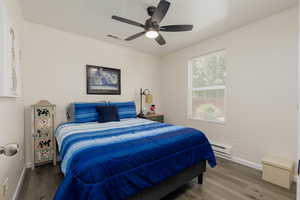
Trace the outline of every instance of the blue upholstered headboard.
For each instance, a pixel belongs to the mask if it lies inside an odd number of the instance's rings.
[[[99,115],[96,109],[97,106],[113,105],[117,107],[118,109],[120,119],[131,118],[136,118],[136,111],[135,102],[131,101],[127,102],[89,102],[71,103],[69,107],[68,106],[67,115],[68,121],[76,122],[79,123],[90,122],[94,122],[98,121],[99,117]]]
[[[112,102],[108,104],[113,105],[117,107],[118,109],[119,117],[120,119],[131,118],[136,118],[136,109],[135,102],[132,101],[128,102]]]
[[[92,122],[97,121],[99,117],[96,108],[98,106],[104,106],[108,104],[105,102],[85,102],[83,103],[72,103],[70,106],[69,113],[70,117],[70,121],[81,123],[86,122]]]

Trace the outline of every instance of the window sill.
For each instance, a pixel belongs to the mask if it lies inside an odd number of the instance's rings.
[[[209,123],[220,124],[221,125],[225,125],[226,123],[226,121],[221,121],[207,120],[196,118],[188,118],[189,120],[198,121]]]

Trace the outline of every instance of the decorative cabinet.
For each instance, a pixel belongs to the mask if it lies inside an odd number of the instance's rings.
[[[54,125],[55,111],[55,107],[56,106],[45,100],[42,100],[36,104],[31,106],[32,112],[32,138],[33,153],[34,163],[33,167],[48,163],[53,162],[53,165],[56,165],[56,144],[54,136]]]

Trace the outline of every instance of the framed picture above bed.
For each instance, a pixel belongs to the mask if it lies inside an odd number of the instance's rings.
[[[98,66],[88,65],[86,65],[86,70],[87,90],[87,94],[108,95],[120,95],[121,93],[121,70],[119,69],[110,68]]]

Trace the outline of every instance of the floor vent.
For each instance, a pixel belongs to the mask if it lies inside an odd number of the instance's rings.
[[[232,157],[232,146],[228,145],[219,144],[213,143],[212,146],[213,149],[215,154],[217,157],[230,158]]]

